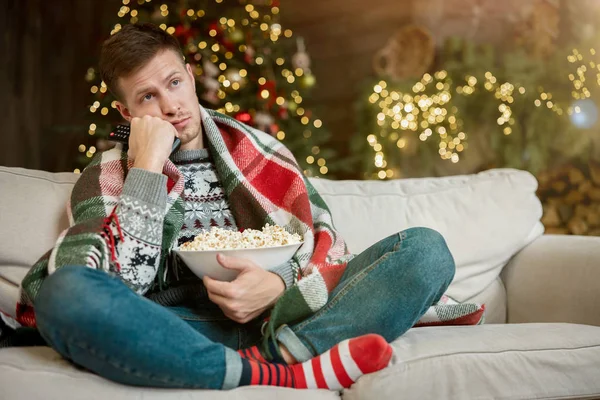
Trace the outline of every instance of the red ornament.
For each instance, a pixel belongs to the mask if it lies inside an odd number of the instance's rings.
[[[235,49],[235,43],[228,38],[223,36],[222,35],[222,39],[220,41],[223,46],[229,51],[233,52]]]
[[[286,120],[288,119],[289,115],[287,108],[283,107],[280,107],[278,111],[278,115],[279,119]]]
[[[239,121],[246,124],[252,125],[252,123],[253,123],[251,114],[246,111],[243,111],[236,114],[235,114],[234,118]]]
[[[221,29],[218,23],[216,22],[211,22],[213,23],[209,24],[208,31],[214,30],[219,34],[221,33]]]
[[[184,45],[188,43],[190,39],[192,39],[195,35],[195,34],[194,30],[189,27],[187,27],[183,25],[180,25],[175,28],[174,36]]]

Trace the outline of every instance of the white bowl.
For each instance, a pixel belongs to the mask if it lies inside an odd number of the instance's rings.
[[[222,281],[233,281],[238,274],[238,271],[226,269],[219,264],[216,258],[218,253],[230,256],[249,259],[259,266],[267,270],[274,268],[290,260],[302,243],[297,243],[280,246],[245,249],[215,250],[196,251],[180,250],[173,250],[184,262],[192,271],[196,275],[201,278],[206,275],[214,279]]]

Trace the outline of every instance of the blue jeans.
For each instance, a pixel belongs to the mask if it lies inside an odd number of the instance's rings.
[[[243,325],[231,321],[212,303],[189,306],[163,307],[133,292],[117,278],[100,271],[78,266],[64,266],[45,279],[35,303],[37,325],[41,334],[52,347],[65,357],[105,378],[125,384],[152,387],[226,389],[236,387],[241,363],[235,350],[259,344],[261,336],[259,319]],[[324,352],[343,340],[369,333],[378,333],[391,342],[415,324],[423,313],[442,296],[453,278],[455,269],[454,260],[442,236],[430,228],[411,228],[381,240],[350,261],[344,274],[323,308],[305,320],[291,326],[285,325],[277,329],[276,337],[298,361],[304,361]]]

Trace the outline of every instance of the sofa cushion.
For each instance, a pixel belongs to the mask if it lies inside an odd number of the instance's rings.
[[[0,277],[0,312],[12,318],[16,318],[16,303],[19,295],[18,286],[9,281],[4,279],[5,278]]]
[[[364,376],[342,394],[345,400],[389,399],[402,397],[408,399],[478,399],[482,398],[515,399],[545,399],[600,398],[600,327],[571,324],[510,324],[506,325],[481,325],[470,327],[446,327],[414,328],[392,343],[396,353],[392,366],[377,373]]]
[[[485,304],[486,308],[484,318],[484,323],[489,324],[493,324],[506,323],[507,319],[507,294],[503,283],[501,279],[497,278],[485,289],[483,291],[472,298],[466,300],[465,303],[470,303]]]
[[[0,198],[0,265],[14,265],[29,268],[39,257],[52,248],[59,233],[69,225],[66,214],[66,204],[73,186],[80,175],[69,173],[55,173],[17,168],[0,167],[0,187],[2,191]]]
[[[260,400],[279,399],[302,400],[308,398],[312,400],[332,400],[339,399],[339,392],[324,390],[298,390],[286,388],[258,387],[247,387],[226,391],[202,390],[175,390],[144,388],[127,386],[112,382],[93,374],[74,367],[53,350],[47,347],[23,347],[21,348],[10,348],[0,351],[0,386],[3,400],[39,399],[50,400],[69,400],[73,399],[100,400],[130,400],[134,399],[155,400],[213,400]]]
[[[444,236],[457,265],[455,278],[447,293],[450,297],[462,302],[478,294],[492,283],[499,275],[502,268],[513,255],[543,233],[543,226],[540,221],[542,213],[541,203],[536,196],[537,182],[534,176],[528,172],[514,169],[494,169],[471,175],[431,178],[407,179],[384,181],[334,181],[322,179],[312,179],[312,183],[322,196],[332,212],[334,224],[346,240],[350,250],[355,253],[359,253],[378,240],[410,227],[423,226],[435,229]]]
[[[16,305],[18,298],[18,288],[28,269],[26,268],[15,266],[0,265],[0,312],[1,312],[15,319],[16,309]]]

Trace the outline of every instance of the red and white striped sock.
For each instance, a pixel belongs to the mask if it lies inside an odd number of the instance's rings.
[[[360,376],[380,370],[388,365],[393,353],[392,347],[380,335],[370,334],[343,341],[325,353],[303,363],[289,365],[260,362],[254,359],[242,357],[242,374],[239,385],[266,385],[290,387],[301,389],[324,389],[337,390],[350,387]]]

